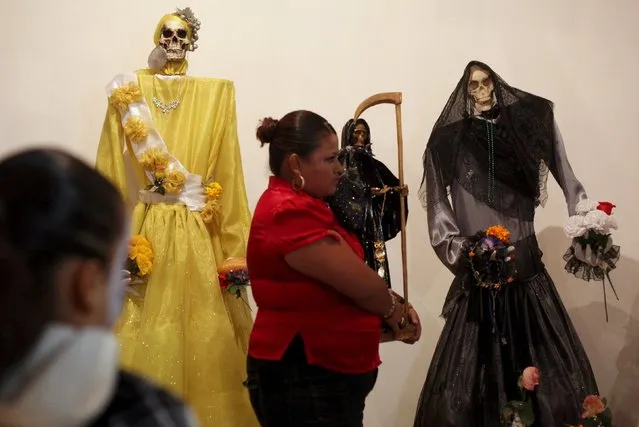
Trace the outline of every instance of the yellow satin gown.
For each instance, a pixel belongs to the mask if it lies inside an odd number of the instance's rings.
[[[200,214],[178,204],[135,204],[132,221],[132,234],[143,234],[151,243],[155,256],[153,270],[147,282],[136,287],[139,296],[128,295],[118,327],[123,367],[146,376],[185,399],[195,411],[202,427],[258,427],[243,381],[246,377],[245,362],[252,319],[245,295],[242,300],[219,287],[217,270],[228,257],[244,257],[250,220],[237,135],[235,89],[230,80],[184,77],[178,80],[162,80],[147,70],[137,72],[139,86],[152,114],[153,124],[163,138],[167,148],[190,173],[201,175],[205,183],[211,180],[219,182],[223,189],[219,213],[219,226],[205,225]],[[109,105],[98,149],[97,168],[119,188],[128,200],[135,202],[138,190],[149,183],[126,141],[118,110]],[[180,105],[166,115],[153,106],[154,96],[166,103],[179,96]]]

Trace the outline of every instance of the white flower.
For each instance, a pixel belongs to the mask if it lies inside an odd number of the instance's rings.
[[[591,211],[596,210],[599,204],[598,202],[590,200],[591,199],[584,199],[577,203],[576,208],[576,213],[580,215],[584,215]]]
[[[566,235],[570,238],[574,238],[579,237],[584,235],[588,229],[586,222],[586,217],[579,215],[575,215],[568,218],[565,223],[563,228]]]
[[[610,230],[617,229],[617,224],[615,218],[608,215],[604,212],[600,210],[594,210],[587,213],[584,217],[585,222],[584,223],[587,228],[593,230],[602,234],[610,234]]]

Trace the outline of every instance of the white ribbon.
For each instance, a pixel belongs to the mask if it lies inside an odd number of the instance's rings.
[[[169,161],[167,171],[177,171],[183,174],[185,178],[185,183],[179,194],[173,195],[163,195],[142,189],[139,190],[140,202],[154,204],[162,203],[173,204],[184,204],[192,211],[202,211],[206,203],[206,198],[200,175],[190,173],[168,150],[160,134],[154,126],[151,112],[149,106],[142,95],[141,100],[131,103],[126,110],[120,110],[121,121],[123,128],[130,117],[136,117],[141,119],[149,130],[147,140],[130,144],[134,155],[139,161],[146,151],[157,147],[167,154]],[[115,90],[132,83],[139,87],[138,78],[136,74],[119,74],[105,87],[109,98]],[[145,169],[146,176],[153,182],[153,174]],[[125,143],[125,154],[127,149]]]

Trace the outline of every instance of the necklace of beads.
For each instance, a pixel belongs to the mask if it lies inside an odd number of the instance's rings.
[[[489,166],[488,175],[488,202],[491,206],[493,204],[495,195],[495,167],[494,144],[494,125],[492,121],[486,119],[486,124],[488,147],[488,168]]]

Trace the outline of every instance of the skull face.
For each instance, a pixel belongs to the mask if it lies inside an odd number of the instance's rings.
[[[468,93],[473,98],[475,109],[479,112],[489,111],[494,105],[494,99],[493,95],[494,91],[494,87],[492,79],[489,73],[483,69],[476,66],[472,67],[468,84]]]
[[[175,21],[169,21],[164,26],[162,30],[161,37],[158,44],[165,49],[167,56],[167,60],[172,61],[177,61],[185,59],[187,50],[189,50],[191,42],[188,36],[188,32],[186,27],[183,23]]]

